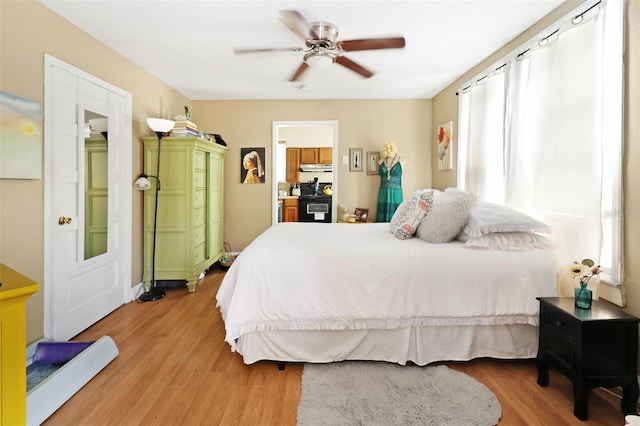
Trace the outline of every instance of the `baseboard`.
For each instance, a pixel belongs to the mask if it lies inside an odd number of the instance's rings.
[[[624,285],[614,286],[609,285],[601,282],[598,290],[599,292],[599,297],[604,299],[621,307],[626,307],[626,289]]]
[[[134,301],[143,293],[142,289],[143,285],[143,282],[141,282],[135,285],[136,286],[131,287],[131,296],[130,301]]]

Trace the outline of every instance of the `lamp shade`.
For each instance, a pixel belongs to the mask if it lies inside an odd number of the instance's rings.
[[[171,120],[166,119],[154,118],[147,118],[147,123],[149,127],[155,132],[160,132],[164,133],[172,130],[174,126],[175,122]]]
[[[151,188],[151,183],[147,177],[143,176],[141,176],[136,180],[133,187],[139,190],[147,190]]]
[[[90,127],[95,131],[99,133],[103,133],[108,131],[108,119],[106,118],[97,118],[93,119],[90,119],[89,122]]]

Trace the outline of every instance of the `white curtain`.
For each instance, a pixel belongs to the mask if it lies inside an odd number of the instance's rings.
[[[571,23],[574,13],[554,31],[532,40],[530,47],[506,62],[501,75],[490,72],[481,86],[475,81],[460,91],[459,147],[459,177],[463,187],[484,199],[501,203],[534,216],[552,227],[559,261],[564,263],[589,257],[603,265],[607,274],[606,281],[616,285],[622,282],[622,228],[621,167],[622,141],[621,134],[622,110],[622,44],[621,0],[610,0],[602,13],[597,6],[588,10],[579,24]]]
[[[460,123],[464,120],[464,131],[468,141],[459,153],[459,161],[463,161],[462,165],[458,163],[459,186],[488,201],[503,204],[505,179],[504,160],[503,156],[505,141],[504,129],[505,103],[507,91],[505,75],[502,71],[490,78],[486,77],[482,78],[473,90],[462,91],[459,96],[462,104],[460,110],[461,114]],[[488,163],[493,166],[487,168]]]

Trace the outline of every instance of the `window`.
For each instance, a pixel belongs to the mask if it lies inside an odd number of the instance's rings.
[[[622,226],[622,195],[623,9],[623,1],[611,0],[584,6],[532,40],[509,57],[462,87],[459,93],[459,152],[458,185],[485,200],[497,202],[528,213],[551,226],[558,249],[558,260],[563,263],[584,258],[597,258],[603,269],[602,280],[615,285],[623,283]]]

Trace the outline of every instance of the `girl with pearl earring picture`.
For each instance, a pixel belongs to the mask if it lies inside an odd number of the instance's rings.
[[[241,182],[245,184],[249,184],[264,183],[265,179],[265,172],[263,166],[262,158],[264,158],[265,148],[241,148]]]

